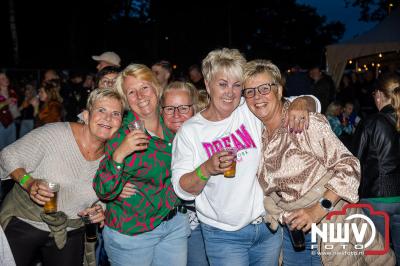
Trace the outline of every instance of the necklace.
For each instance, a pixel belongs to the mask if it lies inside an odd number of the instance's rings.
[[[102,155],[104,154],[104,143],[98,147],[95,151],[92,151],[86,144],[84,140],[85,140],[85,133],[84,129],[85,125],[83,127],[82,125],[81,137],[79,140],[80,145],[80,149],[85,158],[89,160],[94,160],[98,158]]]

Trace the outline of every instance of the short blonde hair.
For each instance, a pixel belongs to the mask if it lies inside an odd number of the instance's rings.
[[[97,101],[106,98],[114,99],[118,100],[121,104],[121,108],[122,107],[121,111],[122,113],[125,107],[125,100],[124,100],[122,95],[121,95],[115,90],[111,88],[107,88],[101,89],[97,88],[91,92],[88,98],[86,106],[86,110],[90,113],[91,113],[94,106]]]
[[[212,51],[203,59],[202,64],[202,71],[204,78],[205,82],[210,82],[214,78],[215,74],[222,71],[228,75],[237,78],[242,81],[243,70],[246,60],[244,56],[236,49],[222,48],[224,49],[217,49]]]
[[[338,108],[342,108],[341,104],[337,102],[331,102],[328,106],[325,113],[326,116],[336,116],[336,113],[335,113]]]
[[[151,69],[146,66],[147,65],[139,64],[129,64],[125,69],[121,71],[117,78],[116,77],[115,87],[118,92],[123,98],[126,104],[127,104],[127,100],[123,87],[123,83],[126,77],[131,76],[137,78],[137,79],[146,81],[151,83],[154,88],[155,88],[157,97],[158,98],[160,97],[162,92],[162,88]]]
[[[258,59],[247,62],[244,68],[244,75],[243,79],[245,83],[247,81],[258,74],[267,73],[272,77],[274,81],[272,82],[277,83],[283,87],[285,82],[278,67],[270,61],[261,59]]]
[[[196,110],[201,111],[206,108],[209,104],[210,99],[208,94],[206,90],[202,90],[198,91],[198,102]]]
[[[162,96],[161,97],[161,105],[164,105],[165,99],[165,94],[170,91],[176,91],[174,90],[184,91],[188,92],[190,98],[192,102],[195,113],[197,112],[198,94],[197,90],[194,85],[188,82],[178,81],[174,81],[167,85],[163,92]]]

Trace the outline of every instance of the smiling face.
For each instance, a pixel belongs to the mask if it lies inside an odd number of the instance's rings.
[[[280,112],[281,104],[282,90],[282,86],[278,85],[276,86],[272,86],[270,92],[264,95],[261,94],[256,90],[254,97],[246,98],[246,102],[250,110],[262,121],[266,124],[267,122],[272,120],[277,112]],[[264,72],[255,75],[247,80],[244,85],[244,89],[249,88],[256,88],[263,84],[271,84],[276,83],[268,72]]]
[[[191,106],[188,112],[183,114],[179,112],[175,107],[174,114],[166,114],[165,108],[162,114],[166,127],[168,128],[175,133],[176,133],[183,123],[194,115],[194,111],[193,106]],[[194,104],[190,98],[190,95],[188,91],[180,90],[169,90],[164,93],[164,99],[163,106],[176,107],[184,105],[190,105]]]
[[[140,118],[144,119],[153,115],[157,112],[158,103],[158,99],[154,85],[150,82],[143,80],[137,78],[132,76],[127,76],[124,80],[123,85],[123,89],[127,99],[128,104],[131,110],[137,114]]]
[[[120,101],[114,98],[104,97],[97,100],[94,104],[90,112],[85,111],[84,116],[85,121],[89,121],[88,122],[89,129],[92,135],[93,135],[100,140],[105,142],[112,137],[114,133],[118,130],[121,125],[122,121],[122,105]]]
[[[221,120],[226,118],[230,116],[234,110],[238,107],[241,98],[242,84],[240,79],[235,77],[230,76],[226,73],[221,71],[216,73],[209,83],[207,81],[206,87],[211,99],[209,107],[210,113],[214,113],[213,117],[217,120]]]

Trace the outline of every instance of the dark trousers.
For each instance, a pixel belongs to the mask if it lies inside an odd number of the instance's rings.
[[[13,217],[5,229],[5,233],[14,257],[17,266],[30,266],[38,257],[43,266],[82,266],[83,262],[84,242],[84,229],[82,228],[67,232],[67,242],[63,249],[59,250],[55,243],[54,238],[49,237],[49,232],[40,230],[17,218]]]

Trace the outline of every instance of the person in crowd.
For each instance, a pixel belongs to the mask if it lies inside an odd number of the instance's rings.
[[[342,79],[338,88],[338,90],[336,100],[341,102],[342,104],[356,100],[356,89],[352,82],[350,75],[343,75]]]
[[[311,86],[311,94],[315,95],[320,101],[321,103],[322,113],[325,113],[329,104],[330,103],[334,100],[335,96],[335,91],[336,91],[334,83],[331,77],[321,71],[320,67],[314,67],[309,70],[309,75],[313,82]]]
[[[48,69],[44,72],[43,76],[41,84],[42,84],[49,81],[54,80],[60,80],[60,76],[58,74],[56,70],[52,69]]]
[[[63,108],[62,104],[63,100],[60,95],[58,91],[60,86],[59,82],[55,80],[51,80],[43,84],[43,85],[39,90],[39,98],[38,100],[34,98],[32,101],[35,111],[38,115],[37,117],[36,126],[41,126],[48,123],[58,122],[62,121],[62,112]]]
[[[16,183],[3,203],[0,215],[0,223],[4,230],[16,262],[18,266],[30,265],[39,254],[44,265],[54,265],[79,266],[83,264],[84,232],[83,224],[78,215],[92,214],[91,219],[92,223],[100,223],[105,219],[101,205],[95,204],[98,199],[92,187],[92,179],[104,154],[104,147],[106,140],[110,139],[121,125],[124,103],[121,96],[115,91],[109,89],[95,90],[91,93],[88,101],[84,124],[63,122],[49,124],[36,129],[2,150],[0,154],[0,178],[11,177]],[[48,215],[43,212],[43,205],[55,196],[44,183],[43,179],[60,184],[60,188],[57,194],[57,212],[52,215]]]
[[[336,136],[340,138],[346,134],[351,135],[353,131],[352,125],[346,121],[343,124],[339,119],[339,117],[341,113],[343,107],[342,106],[339,102],[333,102],[328,105],[326,112],[326,116],[332,129]]]
[[[13,110],[18,109],[17,104],[18,100],[16,92],[10,87],[10,80],[5,72],[0,72],[0,133],[0,150],[2,149],[16,140],[16,128],[14,120]]]
[[[174,135],[166,126],[160,115],[159,98],[162,89],[151,69],[142,64],[131,64],[120,73],[116,81],[116,88],[125,98],[130,107],[124,119],[123,125],[114,138],[110,140],[106,146],[106,153],[93,180],[93,186],[99,198],[107,202],[105,226],[103,234],[106,251],[111,265],[186,265],[187,259],[187,239],[190,233],[190,229],[185,211],[174,191],[171,182],[171,156],[172,142]],[[126,198],[119,197],[126,182],[132,183],[137,191],[134,195]],[[144,122],[145,129],[128,129],[140,121]]]
[[[190,83],[177,81],[169,84],[165,89],[161,98],[162,116],[166,126],[172,131],[176,133],[183,123],[193,116],[199,110],[198,101],[198,93],[196,88]],[[207,266],[209,265],[206,254],[204,245],[204,241],[201,229],[196,213],[194,202],[185,202],[185,205],[188,210],[189,222],[190,222],[191,232],[188,242],[188,253],[187,266]]]
[[[151,68],[157,79],[162,88],[165,88],[168,84],[172,78],[172,76],[173,70],[171,65],[170,62],[169,62],[165,60],[164,60],[154,63]]]
[[[343,125],[350,124],[352,128],[352,132],[353,134],[355,130],[361,119],[356,113],[354,109],[354,104],[351,102],[345,102],[341,114],[339,115],[339,119]]]
[[[378,81],[373,97],[377,108],[379,112],[361,121],[356,131],[354,138],[353,153],[360,159],[362,177],[359,189],[360,203],[370,203],[375,210],[384,211],[390,216],[390,240],[398,262],[400,262],[400,162],[400,77],[395,74],[389,74],[381,77]],[[372,215],[366,210],[367,213],[373,221],[378,231],[384,234],[385,230],[385,221],[379,217]]]
[[[360,165],[358,159],[348,151],[331,130],[328,122],[323,115],[311,112],[309,127],[303,134],[291,134],[285,125],[289,104],[282,96],[283,92],[284,81],[278,67],[270,61],[264,60],[254,60],[247,63],[244,70],[244,84],[243,95],[250,110],[261,120],[264,125],[262,140],[261,160],[258,172],[258,180],[268,200],[264,201],[267,212],[266,218],[270,228],[274,230],[280,227],[274,217],[288,225],[283,228],[283,265],[365,265],[361,263],[343,263],[342,258],[347,256],[330,256],[320,258],[318,254],[311,249],[311,234],[307,233],[311,228],[312,223],[319,223],[335,206],[340,210],[345,201],[356,203],[358,199],[358,189],[360,178]],[[305,234],[305,249],[301,251],[295,250],[290,237],[290,230],[302,230]],[[270,238],[270,245],[280,246],[280,239]],[[357,260],[364,263],[364,255],[358,255]],[[376,262],[383,262],[385,258],[378,258]],[[338,249],[343,248],[338,243]]]
[[[195,65],[191,65],[188,69],[189,77],[190,80],[198,90],[206,90],[203,74],[202,74],[200,66],[196,64],[193,64]]]
[[[174,133],[176,133],[183,123],[194,115],[198,109],[198,99],[197,89],[190,82],[174,81],[167,85],[161,97],[161,114],[167,128],[168,128]],[[191,230],[190,236],[188,240],[188,251],[187,266],[205,266],[209,265],[207,260],[201,228],[200,228],[194,205],[194,202],[185,202],[185,207],[187,208]],[[137,192],[130,183],[126,183],[126,184],[119,197],[129,197]]]
[[[119,55],[114,52],[110,51],[106,51],[108,52],[105,52],[100,55],[96,56],[92,56],[92,59],[98,62],[96,69],[99,71],[103,69],[105,67],[111,66],[115,67],[119,67],[121,66],[120,64],[121,60],[119,56]]]
[[[263,222],[262,216],[266,213],[263,206],[263,194],[256,177],[261,145],[261,123],[249,110],[241,100],[243,67],[246,61],[238,50],[224,48],[211,51],[203,61],[202,68],[207,90],[210,96],[210,102],[206,109],[198,113],[181,126],[174,140],[172,164],[172,179],[175,191],[183,200],[195,200],[196,211],[201,224],[207,256],[211,265],[277,265],[281,246],[274,244],[282,238],[280,230],[273,232],[268,229]],[[235,147],[239,150],[237,154],[236,174],[234,178],[224,178],[223,173],[228,170],[232,162],[233,156],[222,150],[224,147]],[[296,116],[298,128],[300,122]],[[302,119],[301,124],[305,125]]]
[[[36,98],[37,96],[35,88],[32,84],[27,84],[25,87],[24,95],[25,95],[24,99],[19,108],[21,115],[21,122],[20,126],[19,135],[20,139],[22,137],[33,129],[35,124],[35,116],[38,114],[35,111],[34,105],[37,100]]]
[[[116,79],[120,71],[121,70],[117,67],[111,66],[110,66],[102,68],[97,74],[96,77],[96,81],[97,87],[101,89],[104,88],[114,88],[115,82]]]

